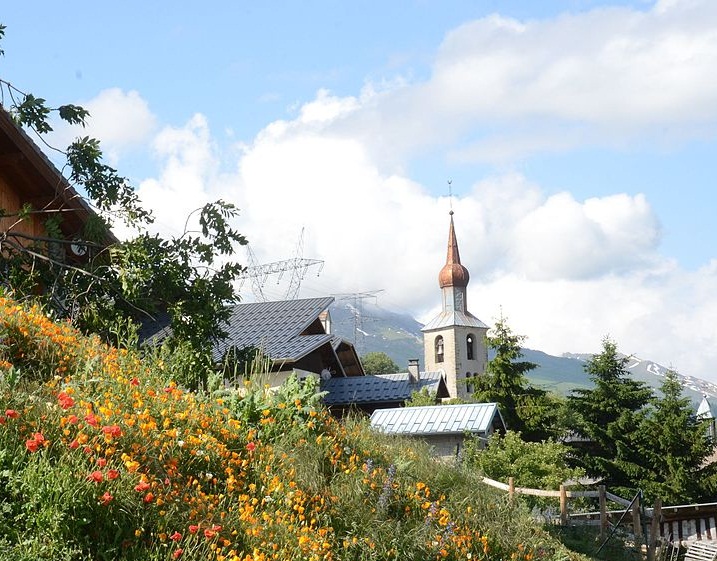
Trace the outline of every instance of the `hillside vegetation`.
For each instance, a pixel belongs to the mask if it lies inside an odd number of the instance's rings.
[[[583,559],[567,550],[531,521],[525,510],[478,483],[475,473],[433,462],[421,446],[374,434],[362,420],[337,421],[325,412],[312,382],[301,385],[292,379],[276,394],[248,382],[243,392],[220,397],[181,389],[172,380],[178,357],[160,352],[144,358],[132,351],[105,346],[97,338],[82,336],[67,323],[51,322],[38,308],[27,308],[5,298],[0,298],[0,559],[178,559],[232,561],[304,559],[308,560],[431,559],[534,560]]]

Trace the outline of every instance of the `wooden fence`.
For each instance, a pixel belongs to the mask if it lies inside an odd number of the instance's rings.
[[[717,541],[717,503],[710,503],[668,506],[663,507],[659,498],[653,508],[642,508],[639,494],[631,501],[608,492],[602,484],[595,490],[570,490],[568,485],[561,485],[559,491],[516,487],[511,476],[507,484],[483,476],[483,482],[488,485],[507,492],[511,499],[517,494],[541,497],[553,497],[559,499],[560,509],[559,523],[563,525],[599,525],[602,538],[606,536],[610,528],[615,526],[618,522],[627,520],[638,543],[645,539],[644,532],[647,532],[647,561],[654,560],[659,539],[679,546],[698,540],[706,540]],[[568,500],[580,497],[598,498],[599,511],[583,513],[568,513]],[[616,510],[607,510],[609,501],[624,508]]]

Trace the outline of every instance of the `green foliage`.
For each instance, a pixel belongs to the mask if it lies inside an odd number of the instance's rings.
[[[67,183],[56,186],[66,192],[57,194],[51,205],[34,209],[28,201],[21,201],[21,209],[0,209],[3,216],[14,216],[16,221],[8,220],[2,232],[4,266],[0,274],[0,281],[11,288],[16,298],[34,298],[41,292],[41,298],[56,317],[71,319],[86,332],[96,332],[108,340],[112,340],[112,329],[121,320],[147,322],[168,314],[171,323],[170,346],[188,342],[196,359],[207,365],[211,359],[208,352],[212,340],[225,335],[223,326],[229,315],[229,307],[239,300],[233,284],[244,268],[232,260],[236,248],[247,241],[231,226],[239,211],[231,204],[220,200],[207,204],[188,217],[186,230],[179,236],[164,238],[146,231],[153,220],[151,213],[143,207],[132,185],[113,168],[104,163],[99,140],[85,136],[75,139],[64,151],[49,147],[66,156]],[[23,92],[0,78],[0,92],[6,109],[20,125],[36,133],[41,139],[52,130],[50,119],[54,114],[71,125],[84,126],[90,113],[79,105],[67,104],[52,109],[45,99]],[[81,233],[66,231],[59,217],[75,203],[65,202],[77,198],[76,187],[85,192],[90,205],[96,212],[89,217]],[[138,234],[133,240],[117,241],[108,229],[118,220]],[[45,225],[46,236],[31,236],[20,225],[37,219]],[[75,259],[69,254],[71,247],[82,247],[82,257]]]
[[[570,450],[564,444],[551,440],[540,442],[527,442],[522,439],[520,433],[508,430],[505,435],[492,434],[486,448],[482,448],[479,442],[474,440],[466,447],[465,462],[487,476],[498,481],[507,482],[509,477],[513,477],[516,486],[548,490],[558,490],[561,484],[568,482],[575,482],[586,475],[583,469],[568,467],[566,458]],[[531,507],[536,505],[545,506],[549,504],[555,507],[558,503],[554,500],[526,496],[521,496]]]
[[[399,372],[399,367],[385,352],[369,352],[361,357],[361,362],[366,373],[374,375],[379,374],[387,374]]]
[[[521,432],[526,439],[539,441],[550,436],[554,420],[554,403],[557,398],[550,396],[544,391],[530,385],[526,373],[536,368],[536,364],[522,360],[521,343],[525,337],[513,334],[505,319],[501,318],[485,339],[487,347],[495,352],[495,357],[487,363],[485,374],[470,379],[474,387],[473,400],[480,402],[497,402],[507,428],[517,432]]]
[[[632,379],[627,369],[628,359],[618,355],[616,343],[605,337],[602,352],[592,357],[584,367],[594,383],[593,389],[576,389],[568,399],[568,407],[572,414],[573,430],[578,438],[572,441],[576,464],[584,469],[591,477],[600,477],[606,485],[615,488],[625,487],[628,494],[633,491],[637,482],[647,475],[641,429],[645,416],[644,408],[652,398],[652,390],[643,383]]]
[[[422,388],[421,390],[412,392],[410,399],[405,404],[406,407],[432,406],[437,404],[437,397],[436,392],[432,392],[427,388]]]
[[[714,442],[708,435],[706,421],[696,418],[689,398],[683,397],[682,388],[676,373],[670,370],[666,375],[661,388],[662,396],[654,400],[642,425],[641,451],[645,458],[645,465],[650,467],[647,475],[637,482],[649,502],[660,496],[665,504],[683,504],[713,499],[715,495],[715,465],[705,462],[714,450]]]

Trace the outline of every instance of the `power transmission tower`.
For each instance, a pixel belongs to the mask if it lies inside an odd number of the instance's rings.
[[[382,288],[378,290],[363,292],[332,294],[338,300],[352,302],[353,324],[353,344],[358,355],[363,354],[364,346],[365,332],[363,328],[364,321],[374,319],[365,317],[363,306],[363,301],[369,298],[373,299],[375,304],[378,293],[384,292]]]
[[[318,276],[323,268],[324,260],[303,259],[303,243],[304,229],[302,229],[296,249],[294,258],[263,264],[259,264],[251,246],[247,246],[249,265],[239,277],[240,283],[239,288],[240,290],[246,280],[250,278],[252,290],[256,299],[263,302],[267,300],[263,290],[264,285],[269,275],[278,274],[277,284],[281,283],[284,273],[291,270],[291,275],[284,299],[292,300],[297,298],[301,283],[308,269],[314,266],[319,266]]]

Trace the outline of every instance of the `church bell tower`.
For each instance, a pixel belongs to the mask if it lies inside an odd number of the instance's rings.
[[[469,378],[484,374],[487,360],[485,338],[488,328],[483,322],[471,314],[467,308],[467,286],[470,278],[468,270],[461,264],[452,211],[451,209],[446,263],[437,275],[442,293],[442,311],[422,329],[424,336],[424,363],[427,371],[443,371],[450,398],[466,398],[472,393]]]

